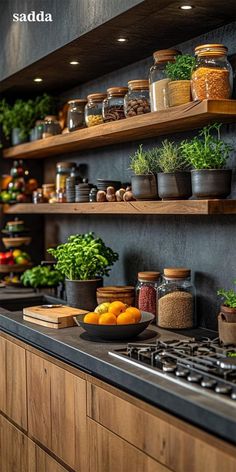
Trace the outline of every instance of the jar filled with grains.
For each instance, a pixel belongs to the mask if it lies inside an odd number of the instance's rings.
[[[133,80],[128,82],[128,92],[125,96],[124,106],[125,114],[126,118],[150,112],[149,86],[148,80]]]
[[[164,281],[158,288],[157,293],[157,325],[162,328],[173,329],[184,329],[196,327],[195,312],[195,290],[194,286],[191,282],[191,273],[190,269],[182,268],[165,268],[163,277]]]
[[[106,97],[107,95],[103,93],[95,93],[87,96],[88,101],[85,107],[85,120],[87,127],[95,126],[103,123],[103,119],[102,112],[103,101]]]
[[[136,302],[136,306],[142,311],[150,312],[156,317],[156,309],[157,289],[160,283],[160,272],[149,271],[145,272],[138,272],[138,281],[136,287],[136,296],[135,294]]]
[[[228,99],[232,96],[233,80],[233,75],[232,68],[227,59],[227,55],[228,49],[221,44],[205,44],[207,45],[202,45],[195,48],[196,61],[196,65],[193,71],[191,81],[191,87],[193,100],[214,99]]]
[[[126,87],[114,87],[107,89],[107,97],[104,99],[103,104],[103,118],[104,122],[109,122],[118,120],[123,119],[125,118],[124,109],[124,97],[128,90],[128,88]]]
[[[168,62],[175,62],[176,56],[181,54],[178,50],[172,49],[167,49],[165,50],[161,50],[154,52],[153,56],[154,60],[154,65],[150,69],[149,80],[150,102],[151,107],[151,111],[160,111],[165,109],[169,107],[168,84],[172,79],[167,78],[165,72],[165,68]]]

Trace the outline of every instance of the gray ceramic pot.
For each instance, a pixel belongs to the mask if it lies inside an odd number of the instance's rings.
[[[148,174],[144,175],[135,175],[131,177],[131,181],[132,189],[133,194],[137,200],[153,200],[157,199],[158,194],[157,191],[157,183],[156,176],[153,174]]]
[[[189,198],[192,194],[191,185],[191,173],[183,171],[184,172],[168,173],[158,173],[157,178],[158,176],[158,193],[159,197],[163,200],[168,200],[185,199]]]
[[[90,311],[94,311],[95,307],[97,306],[96,293],[97,288],[103,285],[103,278],[98,278],[90,280],[81,280],[83,281],[77,280],[73,281],[65,279],[66,296],[68,305],[73,307],[82,309]]]
[[[226,198],[231,192],[232,169],[211,169],[209,170],[205,169],[202,170],[192,170],[191,173],[192,189],[193,197],[200,199],[202,198],[213,199],[222,198]]]

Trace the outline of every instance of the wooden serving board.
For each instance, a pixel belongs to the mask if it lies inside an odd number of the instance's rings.
[[[73,319],[74,316],[87,313],[87,311],[75,308],[68,306],[61,305],[61,306],[52,305],[51,309],[44,306],[38,306],[28,307],[23,309],[23,320],[34,323],[42,326],[49,327],[56,329],[70,327],[76,325]]]

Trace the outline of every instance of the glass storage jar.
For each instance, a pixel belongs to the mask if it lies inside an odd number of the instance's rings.
[[[160,272],[152,271],[145,272],[138,272],[138,281],[135,290],[135,294],[136,306],[142,311],[150,312],[156,317],[156,307],[157,289],[159,285],[160,281]]]
[[[125,96],[124,101],[124,110],[126,118],[150,112],[149,84],[148,80],[133,80],[128,82],[128,92]]]
[[[75,100],[70,100],[68,103],[67,122],[67,126],[69,131],[71,132],[79,129],[85,127],[85,106],[88,100],[84,99],[73,99]]]
[[[67,177],[71,175],[71,172],[74,172],[76,168],[76,163],[70,162],[58,162],[56,166],[56,192],[63,191],[67,190],[66,189],[66,181]]]
[[[60,124],[56,116],[52,115],[48,116],[46,116],[44,120],[43,131],[42,138],[44,139],[61,133],[62,131]]]
[[[160,111],[165,109],[169,107],[168,90],[168,84],[170,81],[170,79],[166,77],[165,68],[168,62],[175,62],[175,57],[181,54],[178,50],[172,49],[167,49],[165,50],[161,50],[154,52],[153,56],[154,60],[154,65],[150,68],[149,79],[150,101],[151,111]]]
[[[194,286],[191,282],[191,270],[184,268],[165,268],[163,277],[164,281],[157,289],[157,325],[162,328],[173,329],[181,329],[192,328],[196,326],[195,311],[195,290]]]
[[[227,59],[228,48],[221,44],[205,44],[195,48],[196,61],[196,65],[193,71],[191,81],[191,88],[193,100],[214,99],[228,99],[232,96],[233,80],[233,75],[232,68]]]
[[[107,97],[104,99],[103,104],[102,112],[103,114],[103,118],[104,122],[116,121],[117,120],[123,119],[125,118],[124,109],[124,97],[128,90],[128,88],[126,87],[114,87],[107,89]]]
[[[88,101],[85,107],[85,120],[87,127],[98,125],[103,123],[103,119],[102,112],[103,101],[106,97],[106,94],[102,93],[95,93],[87,96]]]

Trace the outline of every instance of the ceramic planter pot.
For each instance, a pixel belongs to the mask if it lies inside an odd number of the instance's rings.
[[[97,278],[90,280],[74,280],[72,281],[67,279],[65,280],[66,296],[68,305],[73,307],[82,309],[90,311],[93,311],[97,305],[96,294],[97,288],[103,285],[103,278]]]
[[[137,200],[153,200],[157,199],[158,194],[157,191],[157,183],[156,176],[153,174],[148,174],[144,175],[135,175],[131,177],[131,181],[132,189],[133,194]]]
[[[224,318],[227,322],[236,323],[236,308],[231,308],[224,305],[221,305],[220,309],[220,313],[222,314]]]
[[[186,172],[166,173],[158,173],[157,178],[158,176],[158,193],[159,197],[163,200],[168,200],[185,199],[189,198],[192,194],[191,185],[191,173],[187,171]]]
[[[219,338],[221,342],[223,345],[228,346],[236,346],[236,322],[230,322],[226,320],[224,315],[225,314],[221,313],[218,316],[218,324]]]
[[[192,189],[193,197],[200,199],[203,198],[213,199],[222,198],[226,198],[231,192],[232,169],[204,169],[202,170],[192,170],[191,173]]]
[[[181,105],[185,103],[187,103],[191,101],[191,84],[190,80],[181,80],[177,81],[172,81],[168,83],[168,87],[169,103],[170,107]]]
[[[11,142],[13,146],[14,146],[27,142],[27,136],[26,138],[22,138],[20,132],[21,131],[17,128],[15,128],[12,130],[11,137]]]

